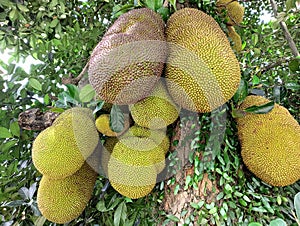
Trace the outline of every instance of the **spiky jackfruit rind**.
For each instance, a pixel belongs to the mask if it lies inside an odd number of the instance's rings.
[[[128,131],[124,134],[123,134],[122,138],[134,136],[137,137],[144,137],[149,138],[152,140],[159,146],[163,149],[165,154],[169,151],[170,143],[169,137],[166,135],[166,131],[162,129],[160,130],[151,130],[147,128],[138,126],[139,125],[135,125],[131,127],[130,127]]]
[[[245,117],[237,119],[238,127],[238,134],[242,149],[242,159],[249,170],[260,179],[269,184],[275,186],[285,186],[293,184],[300,179],[300,127],[298,123],[290,114],[287,109],[277,104],[276,103],[271,112],[264,114],[259,114],[247,113]],[[239,108],[242,110],[254,105],[258,106],[269,102],[266,98],[258,96],[248,96]]]
[[[71,175],[80,169],[86,159],[92,154],[99,142],[99,139],[91,109],[79,108],[72,108],[62,113],[54,122],[52,126],[42,131],[36,138],[33,143],[32,152],[32,159],[35,166],[43,175],[53,178],[60,179]]]
[[[234,27],[232,26],[227,26],[228,32],[228,36],[233,42],[233,49],[237,51],[235,52],[241,52],[242,48],[242,41],[240,35],[236,32]]]
[[[108,164],[108,177],[113,187],[122,195],[132,198],[139,198],[145,196],[151,191],[155,184],[158,171],[164,164],[164,154],[162,149],[158,147],[156,143],[148,138],[129,137],[120,139],[114,148]]]
[[[134,9],[120,16],[108,30],[101,41],[93,50],[89,64],[89,80],[99,97],[106,102],[116,104],[123,105],[132,104],[146,97],[151,91],[161,75],[166,57],[167,49],[165,41],[164,28],[164,23],[160,15],[149,9],[144,8],[142,9]]]
[[[134,104],[129,106],[130,111],[133,118],[134,122],[140,126],[152,129],[161,129],[166,127],[171,124],[177,119],[179,115],[180,109],[174,102],[170,96],[162,80],[160,80],[156,85],[150,95],[144,99]]]
[[[43,176],[40,183],[37,194],[37,199],[38,207],[44,217],[50,221],[61,224],[66,223],[78,217],[82,213],[91,197],[96,179],[97,178],[97,174],[86,162],[76,173],[63,179],[53,179],[46,176]]]
[[[184,8],[174,13],[167,22],[167,40],[169,44],[169,54],[166,69],[167,87],[175,103],[186,109],[202,113],[211,111],[222,105],[231,98],[239,87],[240,79],[240,70],[239,63],[234,53],[226,36],[217,23],[212,17],[196,9]]]
[[[109,137],[105,140],[104,144],[104,148],[102,149],[101,156],[101,167],[104,174],[104,176],[108,177],[108,163],[112,152],[114,147],[119,140],[119,138],[115,137]]]
[[[128,114],[124,114],[124,127],[122,131],[117,133],[112,130],[110,126],[110,115],[108,114],[102,114],[96,119],[95,123],[97,130],[101,133],[106,136],[113,137],[119,136],[121,135],[128,130],[130,122],[129,121],[129,116]]]
[[[219,13],[222,9],[226,9],[227,11],[227,16],[228,18],[227,25],[231,25],[232,26],[241,24],[243,20],[244,12],[244,7],[237,1],[219,0],[216,4],[219,10]]]

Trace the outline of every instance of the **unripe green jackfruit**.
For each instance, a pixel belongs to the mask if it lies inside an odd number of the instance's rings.
[[[129,106],[130,111],[134,121],[140,126],[152,129],[161,129],[166,127],[174,122],[178,118],[180,110],[180,107],[177,106],[169,95],[164,83],[161,79],[156,85],[152,92],[149,96],[142,100],[134,104]]]
[[[108,177],[113,187],[121,194],[130,198],[139,198],[149,194],[155,185],[158,171],[162,164],[164,165],[164,152],[155,142],[148,138],[130,137],[120,139],[114,148],[108,164]]]
[[[43,176],[40,183],[37,194],[37,201],[39,209],[44,217],[50,221],[61,224],[66,223],[78,217],[82,213],[91,197],[96,179],[98,174],[89,166],[86,162],[76,173],[65,178],[61,179],[53,179],[46,176]]]
[[[286,186],[294,183],[300,179],[300,127],[298,123],[290,114],[287,109],[277,104],[276,103],[271,112],[264,114],[260,114],[246,113],[245,117],[239,118],[237,119],[238,127],[238,134],[242,149],[242,158],[245,164],[252,173],[268,184],[275,186]],[[254,105],[258,106],[270,102],[263,97],[257,96],[248,96],[244,101],[240,107],[241,110]]]
[[[216,4],[220,12],[222,9],[226,9],[227,11],[228,20],[227,25],[232,25],[230,26],[237,25],[238,25],[242,23],[244,14],[244,7],[237,2],[239,1],[233,0],[219,0]]]
[[[210,16],[196,9],[184,8],[174,13],[167,22],[167,40],[169,44],[169,54],[166,69],[167,87],[175,103],[186,109],[203,113],[212,111],[225,103],[235,94],[240,82],[240,70],[239,63],[234,53],[226,36],[215,20]]]
[[[97,146],[99,141],[99,137],[95,125],[95,124],[91,109],[79,108],[73,108],[64,112],[54,121],[53,125],[44,130],[38,135],[33,143],[32,152],[32,159],[35,166],[43,175],[53,178],[60,179],[71,175],[81,168],[84,162],[93,152]]]
[[[106,102],[122,105],[132,104],[148,96],[161,75],[163,68],[167,52],[164,31],[164,23],[160,15],[147,8],[132,10],[120,16],[108,30],[101,41],[95,48],[92,53],[88,71],[90,84],[92,85],[99,97]]]

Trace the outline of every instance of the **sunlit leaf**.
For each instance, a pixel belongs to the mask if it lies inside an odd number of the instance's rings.
[[[300,221],[300,192],[299,192],[295,195],[294,200],[294,206],[296,213],[296,215],[299,221]]]
[[[43,90],[42,89],[42,86],[40,82],[36,79],[34,78],[30,78],[29,81],[29,85],[33,88],[39,91]]]
[[[122,201],[121,205],[120,203],[114,214],[114,226],[116,226],[123,225],[126,219],[127,215],[127,207],[124,201],[123,203]]]
[[[96,93],[95,92],[95,91],[91,85],[89,84],[86,85],[80,90],[79,97],[82,102],[89,102],[94,98]]]
[[[0,127],[0,138],[11,138],[12,136],[12,135],[7,128],[3,127]]]
[[[270,226],[287,226],[286,222],[280,218],[278,218],[276,219],[271,221],[269,225]]]

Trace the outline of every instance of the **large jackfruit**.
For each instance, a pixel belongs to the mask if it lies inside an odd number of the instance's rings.
[[[96,179],[98,174],[89,166],[90,165],[86,163],[74,174],[62,179],[54,179],[44,175],[41,179],[37,194],[37,201],[39,209],[44,217],[50,221],[61,224],[66,223],[78,217],[82,213],[91,197]]]
[[[35,166],[43,175],[53,178],[60,179],[73,174],[81,167],[86,159],[91,155],[98,144],[99,140],[98,133],[96,129],[92,112],[90,109],[80,108],[73,108],[64,112],[54,121],[53,125],[44,130],[38,135],[33,143],[32,152],[32,159]]]
[[[223,10],[221,9],[226,9],[227,11],[228,20],[227,25],[238,25],[242,23],[244,14],[244,7],[237,2],[239,1],[233,0],[221,0],[217,1],[216,5],[218,8],[219,12]]]
[[[155,142],[148,138],[130,137],[120,139],[114,148],[108,164],[108,177],[112,186],[116,190],[121,194],[130,198],[139,198],[149,194],[155,185],[158,170],[164,162],[164,152]]]
[[[101,167],[103,171],[104,175],[104,176],[108,177],[108,163],[112,152],[114,147],[119,140],[119,138],[115,137],[108,137],[105,141],[103,146],[104,146],[101,153]]]
[[[167,52],[164,31],[164,23],[160,15],[147,8],[141,9],[134,9],[120,16],[105,34],[103,38],[95,48],[92,53],[88,69],[89,80],[99,97],[106,102],[122,105],[132,104],[148,96],[161,75],[163,68]]]
[[[242,41],[240,35],[236,32],[234,27],[232,26],[227,26],[228,32],[228,36],[233,42],[233,49],[237,51],[238,53],[241,52],[242,48]]]
[[[164,83],[161,79],[156,85],[152,92],[149,96],[142,100],[134,104],[129,106],[130,111],[134,121],[140,126],[152,129],[161,129],[166,127],[174,122],[178,118],[180,110],[180,107],[177,106],[169,95]]]
[[[245,164],[252,173],[267,183],[274,186],[286,186],[294,183],[300,179],[300,127],[298,123],[290,114],[287,109],[277,104],[276,103],[271,112],[264,114],[258,114],[248,113],[243,117],[237,119],[238,127],[238,134],[242,149],[242,157]],[[254,105],[258,106],[270,102],[263,97],[257,96],[248,96],[240,107],[241,110]]]
[[[110,115],[108,114],[102,114],[96,119],[95,124],[98,131],[104,135],[112,137],[120,136],[121,135],[125,132],[126,132],[129,127],[130,122],[129,117],[129,115],[127,114],[124,115],[124,127],[122,131],[118,132],[118,133],[113,131],[110,127]]]
[[[212,17],[196,9],[184,8],[174,13],[167,22],[167,40],[169,44],[169,55],[166,68],[167,87],[174,101],[182,107],[190,110],[204,113],[212,111],[225,103],[235,94],[240,82],[240,70],[239,63],[234,53],[226,36],[217,23]]]

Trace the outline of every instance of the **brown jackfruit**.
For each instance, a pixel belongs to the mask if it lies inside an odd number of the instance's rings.
[[[275,186],[286,186],[294,183],[300,179],[300,127],[298,123],[290,114],[287,109],[277,104],[276,103],[271,112],[264,114],[260,114],[246,113],[245,117],[239,118],[237,119],[238,127],[238,134],[242,149],[242,159],[249,170],[255,175],[268,184]],[[242,110],[254,105],[258,106],[269,102],[266,98],[258,96],[248,96],[239,108]]]
[[[226,36],[217,23],[212,17],[196,9],[184,8],[174,13],[167,22],[167,40],[169,44],[169,55],[166,68],[167,87],[175,103],[186,109],[199,112],[209,112],[217,108],[229,100],[235,94],[240,82],[240,70],[239,63],[234,53]]]
[[[132,104],[148,96],[161,75],[163,68],[167,52],[164,31],[164,23],[160,15],[147,8],[132,10],[120,16],[105,34],[103,38],[95,48],[92,53],[88,71],[90,84],[92,85],[99,97],[106,102],[122,105]]]
[[[140,126],[152,129],[161,129],[166,127],[171,124],[177,119],[179,115],[180,109],[174,102],[168,93],[167,89],[164,83],[161,79],[156,85],[150,95],[144,99],[134,104],[129,106],[130,111],[133,118],[134,122]]]
[[[98,144],[99,138],[95,125],[94,118],[91,110],[84,108],[73,108],[64,112],[54,121],[53,125],[42,131],[36,138],[33,143],[32,152],[32,159],[35,166],[42,174],[52,178],[60,179],[73,174],[81,167],[86,159],[91,155]]]

